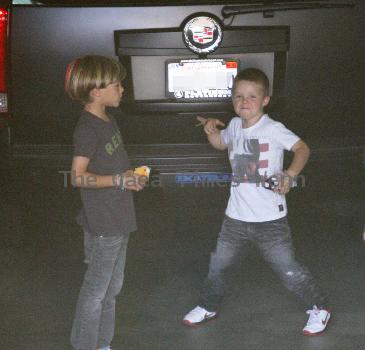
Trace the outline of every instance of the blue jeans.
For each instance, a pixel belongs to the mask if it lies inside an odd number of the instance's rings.
[[[218,237],[216,249],[211,255],[208,275],[204,283],[200,296],[199,305],[210,311],[216,311],[223,298],[226,284],[225,281],[229,268],[233,265],[237,257],[247,255],[250,246],[253,245],[257,247],[261,253],[264,259],[277,274],[287,289],[298,295],[310,308],[314,305],[321,307],[325,306],[325,298],[319,291],[310,272],[303,266],[296,261],[293,248],[290,229],[286,218],[265,222],[245,222],[233,219],[226,216],[223,222],[221,231]]]
[[[84,240],[85,248],[85,261],[88,265],[80,292],[76,308],[76,312],[71,335],[71,343],[74,348],[78,350],[94,350],[108,346],[111,342],[114,335],[115,315],[115,299],[122,287],[124,276],[124,270],[126,258],[126,254],[129,235],[113,236],[94,236],[85,232]]]

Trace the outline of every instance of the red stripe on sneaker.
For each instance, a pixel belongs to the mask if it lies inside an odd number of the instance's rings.
[[[205,317],[202,321],[195,323],[189,322],[188,320],[184,320],[182,321],[183,325],[190,327],[197,327],[209,322],[216,319],[218,316],[218,314],[216,314],[210,317],[206,318]]]

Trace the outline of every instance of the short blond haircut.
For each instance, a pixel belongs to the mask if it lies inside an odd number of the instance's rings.
[[[65,76],[65,85],[64,83],[65,90],[72,99],[77,100],[84,104],[91,102],[90,93],[94,88],[100,89],[105,88],[110,84],[122,81],[126,75],[126,71],[123,65],[119,62],[113,59],[107,57],[94,55],[87,55],[73,61],[68,65]]]
[[[234,96],[237,84],[241,81],[247,81],[254,82],[261,85],[265,96],[269,96],[269,80],[267,76],[262,70],[255,68],[248,68],[243,70],[238,73],[234,80],[232,91],[232,96]]]

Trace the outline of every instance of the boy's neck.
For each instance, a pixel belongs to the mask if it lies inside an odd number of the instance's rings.
[[[253,126],[259,122],[265,114],[266,113],[262,112],[259,117],[253,119],[247,120],[241,118],[242,122],[242,128],[249,128]]]
[[[97,117],[105,121],[109,121],[109,118],[106,113],[106,109],[104,105],[97,104],[97,103],[92,102],[90,103],[89,103],[84,106],[84,110],[91,113]]]

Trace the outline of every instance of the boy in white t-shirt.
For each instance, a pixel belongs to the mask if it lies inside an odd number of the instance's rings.
[[[204,131],[213,147],[220,150],[227,149],[232,169],[232,184],[225,217],[218,237],[216,249],[211,255],[208,275],[201,292],[198,305],[184,317],[183,323],[188,326],[195,326],[217,317],[217,309],[224,296],[225,282],[225,273],[239,255],[245,255],[251,244],[257,247],[265,260],[278,275],[285,286],[300,297],[311,308],[307,312],[310,316],[302,332],[308,335],[317,334],[324,331],[330,318],[330,313],[327,308],[325,298],[318,290],[309,271],[296,261],[289,228],[286,217],[287,213],[285,194],[289,192],[293,179],[299,175],[307,162],[310,152],[306,143],[280,123],[273,120],[262,111],[269,102],[269,82],[267,77],[261,70],[250,68],[240,72],[235,79],[232,93],[234,110],[237,116],[231,120],[227,128],[221,131],[217,128],[226,126],[219,120],[209,118],[204,125]],[[293,159],[287,170],[282,171],[284,150],[291,150],[294,154]]]

